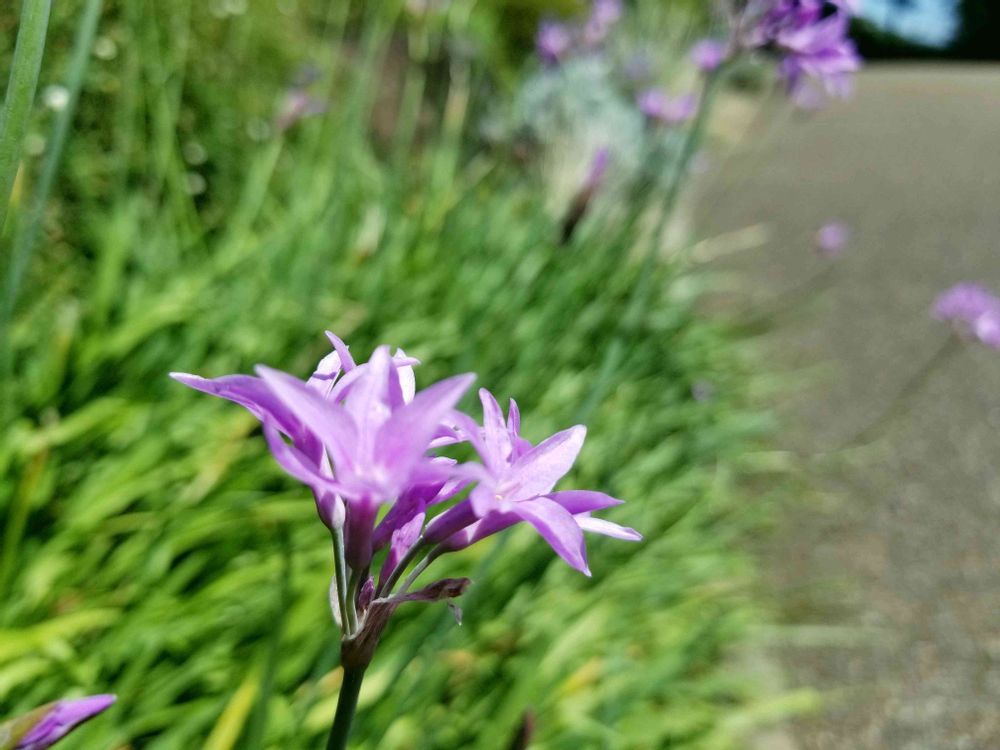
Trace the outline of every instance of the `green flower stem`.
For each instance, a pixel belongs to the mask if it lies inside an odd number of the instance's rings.
[[[341,622],[341,627],[345,635],[347,634],[347,570],[342,527],[332,532],[332,536],[334,552],[335,584],[337,599]]]
[[[430,565],[437,556],[434,551],[440,552],[440,548],[438,547],[424,558],[411,572],[402,585],[397,593],[401,595],[405,594],[424,570]]]
[[[660,251],[662,236],[674,212],[689,165],[702,140],[717,89],[725,69],[724,65],[707,76],[702,89],[699,106],[667,185],[659,218],[649,239],[642,260],[640,274],[629,298],[616,336],[604,350],[604,356],[593,384],[574,421],[585,423],[593,409],[600,403],[624,356],[624,336],[638,325],[648,305],[654,276],[653,271]]]
[[[399,561],[384,583],[377,589],[376,596],[381,597],[385,596],[391,593],[392,589],[406,569],[417,557],[424,549],[426,545],[422,537],[417,539],[404,556]]]
[[[11,193],[20,160],[22,146],[33,104],[43,54],[51,4],[51,0],[23,0],[21,15],[12,68],[2,112],[0,112],[0,232],[4,226]]]
[[[963,340],[953,332],[945,338],[938,348],[912,376],[907,380],[890,401],[887,407],[872,421],[837,448],[843,450],[870,442],[876,438],[900,416],[906,412],[912,399],[921,392],[933,374],[956,355],[963,350]]]
[[[368,568],[361,570],[352,570],[347,588],[347,597],[346,622],[349,626],[348,634],[352,636],[358,632],[359,628],[359,622],[357,610],[357,603],[359,590],[364,580],[368,575]]]
[[[325,750],[347,750],[351,727],[356,710],[360,691],[365,671],[365,667],[351,666],[345,665],[343,678],[334,719]]]

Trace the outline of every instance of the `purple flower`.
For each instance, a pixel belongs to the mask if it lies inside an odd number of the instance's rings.
[[[573,36],[566,24],[553,21],[543,21],[539,26],[536,38],[536,49],[539,56],[544,63],[551,65],[558,65],[569,52],[573,43]]]
[[[840,256],[851,236],[851,228],[843,222],[831,221],[823,226],[817,231],[815,239],[817,250],[824,257],[832,259]]]
[[[697,113],[698,101],[694,95],[688,94],[672,97],[656,87],[641,92],[637,98],[637,105],[640,110],[649,120],[668,125],[677,125],[689,121]]]
[[[62,700],[37,710],[30,717],[35,721],[13,746],[13,750],[43,750],[50,747],[83,723],[105,710],[116,701],[116,696],[108,694],[85,697],[81,699]],[[4,725],[0,730],[0,745],[17,737],[5,734],[11,725]],[[20,720],[15,718],[13,732],[24,731],[20,727]],[[40,718],[33,717],[40,712]]]
[[[468,498],[433,520],[424,535],[428,542],[439,543],[447,550],[461,549],[521,521],[531,524],[560,557],[576,569],[590,576],[582,531],[589,531],[628,540],[638,540],[642,537],[632,529],[591,517],[591,512],[620,504],[619,500],[599,492],[585,491],[553,492],[555,485],[572,467],[584,442],[586,428],[581,425],[557,433],[534,447],[519,435],[520,419],[516,403],[511,400],[506,422],[494,397],[482,388],[479,393],[485,417],[482,429],[466,418],[464,430],[484,463],[466,465],[463,472],[476,483]]]
[[[408,488],[448,477],[441,464],[425,455],[432,442],[449,439],[442,422],[472,382],[472,375],[454,377],[414,394],[412,361],[401,352],[390,358],[388,347],[378,347],[367,364],[356,365],[341,340],[328,333],[336,349],[319,364],[316,373],[306,382],[286,373],[258,365],[258,377],[235,375],[210,380],[175,372],[172,377],[193,388],[240,403],[260,419],[270,449],[283,469],[312,488],[321,519],[332,529],[344,526],[348,561],[355,567],[363,567],[371,559],[374,523],[379,507],[392,502]]]
[[[749,4],[738,34],[740,43],[747,48],[766,48],[777,52],[781,58],[779,70],[794,100],[804,105],[814,105],[817,101],[818,89],[831,96],[846,97],[851,91],[853,74],[860,69],[861,60],[854,43],[848,36],[850,18],[856,3],[847,0],[764,0]]]
[[[468,584],[466,579],[443,579],[410,594],[409,587],[438,555],[463,547],[524,520],[536,528],[557,553],[577,569],[588,572],[582,532],[590,531],[627,540],[639,540],[637,532],[594,517],[590,513],[622,502],[596,491],[555,492],[555,485],[572,467],[586,434],[582,425],[563,431],[534,447],[519,434],[519,414],[513,400],[505,421],[493,396],[481,390],[484,415],[483,427],[454,408],[474,377],[456,375],[417,392],[413,370],[414,360],[401,351],[391,356],[387,346],[378,346],[367,363],[356,363],[344,342],[328,332],[334,350],[323,358],[308,381],[259,365],[256,376],[232,375],[211,380],[173,372],[172,377],[191,387],[241,404],[259,419],[272,454],[285,471],[312,489],[319,515],[333,533],[336,573],[329,594],[335,621],[343,628],[344,657],[367,665],[380,633],[397,605],[406,601],[435,601],[459,596]],[[433,453],[438,447],[469,441],[483,463],[462,463]],[[385,549],[384,562],[376,577],[369,573],[374,554]],[[607,156],[598,154],[591,178],[599,181]],[[415,565],[399,589],[394,586],[422,553],[425,559]],[[452,505],[427,521],[433,506],[447,503]]]
[[[623,11],[621,0],[594,0],[591,7],[591,12],[583,28],[583,44],[589,48],[596,47],[603,43],[612,28],[621,18]]]
[[[691,60],[698,69],[706,73],[716,70],[726,59],[728,46],[725,42],[714,39],[704,39],[697,42],[692,48],[690,54]]]
[[[946,290],[936,298],[933,308],[933,314],[935,318],[951,323],[960,335],[971,337],[992,348],[1000,349],[1000,298],[983,286],[975,283],[960,283]]]

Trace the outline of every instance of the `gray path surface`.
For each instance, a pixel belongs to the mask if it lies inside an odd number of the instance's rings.
[[[831,216],[852,224],[856,234],[831,283],[807,304],[793,307],[761,341],[776,369],[801,375],[778,401],[785,429],[778,438],[780,446],[805,457],[816,498],[802,501],[766,552],[773,596],[788,627],[780,632],[778,650],[791,686],[817,686],[827,695],[827,710],[791,726],[796,745],[804,750],[874,748],[889,750],[1000,749],[1000,352],[965,346],[938,364],[871,445],[830,452],[882,413],[946,339],[944,327],[928,318],[928,307],[939,289],[961,280],[980,280],[1000,292],[1000,68],[871,67],[861,78],[855,100],[811,117],[786,117],[751,136],[710,181],[698,225],[718,234],[761,223],[771,234],[765,247],[717,262],[718,269],[735,270],[747,289],[738,306],[758,310],[805,283],[822,265],[809,248],[812,232]]]

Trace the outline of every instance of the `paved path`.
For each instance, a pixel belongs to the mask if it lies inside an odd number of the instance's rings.
[[[819,686],[829,698],[825,713],[795,722],[791,732],[801,750],[931,750],[1000,748],[1000,353],[969,346],[942,360],[869,448],[829,452],[877,417],[940,347],[946,331],[926,314],[936,292],[959,280],[981,280],[1000,292],[1000,68],[873,67],[862,76],[855,100],[811,117],[783,117],[748,140],[710,182],[698,224],[713,234],[760,224],[771,235],[763,248],[717,261],[717,267],[738,272],[757,310],[797,288],[821,266],[809,248],[811,233],[830,217],[841,217],[856,229],[834,282],[807,305],[796,307],[761,341],[778,368],[804,376],[778,403],[784,418],[780,445],[798,454],[814,456],[806,462],[816,497],[801,502],[767,554],[779,615],[791,625],[779,635],[779,650],[791,684]]]

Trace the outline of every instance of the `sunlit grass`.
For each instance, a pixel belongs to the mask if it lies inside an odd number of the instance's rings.
[[[562,246],[543,177],[480,145],[476,107],[492,78],[479,61],[448,53],[453,40],[473,38],[481,18],[459,1],[448,25],[420,30],[429,68],[399,66],[396,3],[365,4],[367,15],[304,3],[255,5],[179,3],[169,15],[146,3],[106,3],[76,120],[8,340],[16,376],[9,390],[13,415],[0,444],[0,510],[5,520],[0,573],[0,714],[12,713],[76,690],[118,692],[119,705],[66,742],[66,748],[316,747],[333,711],[339,676],[326,592],[332,569],[327,539],[309,498],[275,468],[250,416],[189,393],[165,377],[171,369],[218,375],[266,363],[304,374],[326,349],[323,328],[334,330],[365,356],[376,342],[396,343],[424,362],[417,376],[425,384],[449,372],[472,370],[498,395],[518,398],[528,438],[566,427],[586,398],[638,277],[641,224],[622,232],[611,213],[588,217],[570,243]],[[762,424],[743,406],[745,378],[725,331],[693,313],[700,282],[666,259],[651,270],[652,304],[627,331],[620,368],[589,421],[590,437],[577,471],[580,486],[597,486],[629,501],[614,518],[641,529],[649,541],[631,548],[593,543],[593,581],[563,568],[523,534],[452,563],[479,580],[465,599],[462,627],[437,608],[400,610],[363,690],[357,732],[360,748],[505,747],[526,709],[538,715],[538,748],[723,747],[720,718],[751,700],[745,683],[724,666],[724,654],[755,615],[739,541],[759,512],[739,501],[737,459]],[[317,63],[329,111],[276,133],[272,116],[298,66]],[[43,84],[60,79],[77,8],[68,3],[57,18]],[[20,202],[3,243],[6,252],[28,214]],[[697,402],[690,391],[697,382],[712,382],[714,398]],[[389,89],[410,93],[401,110],[381,100]],[[46,133],[53,118],[41,113],[35,132]],[[38,162],[30,160],[27,184],[37,184]]]

